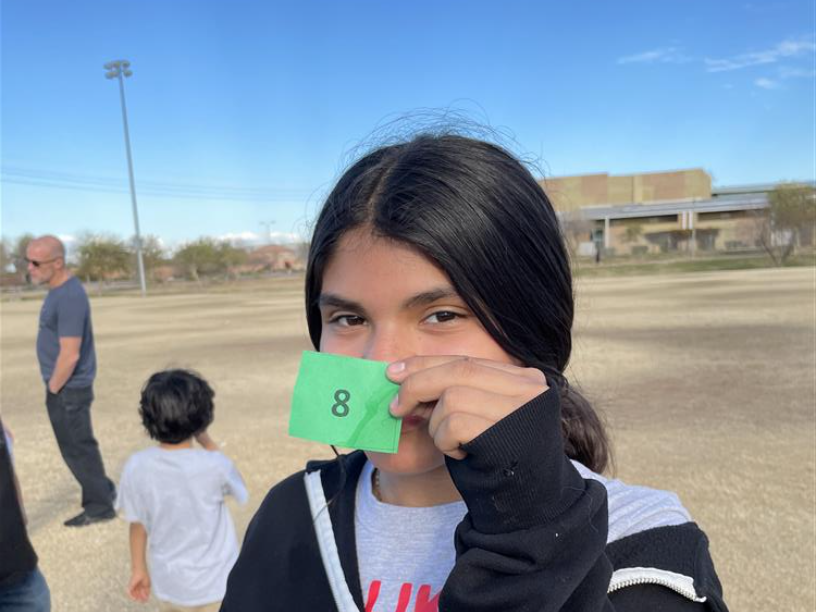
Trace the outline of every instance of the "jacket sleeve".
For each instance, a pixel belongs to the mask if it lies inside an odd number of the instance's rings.
[[[565,455],[561,435],[559,399],[557,389],[550,389],[508,416],[465,446],[468,456],[459,461],[446,458],[447,465],[455,484],[467,504],[468,513],[457,528],[455,539],[457,559],[440,597],[440,611],[510,611],[613,610],[606,593],[613,567],[604,555],[607,532],[606,490],[600,483],[584,480]]]
[[[455,539],[457,560],[440,596],[439,612],[518,611],[614,611],[622,612],[662,609],[662,605],[673,604],[665,609],[701,612],[707,608],[702,604],[683,599],[671,590],[660,587],[631,587],[614,595],[620,605],[614,605],[607,594],[613,567],[605,554],[608,517],[605,487],[596,481],[583,479],[563,452],[558,391],[550,389],[511,414],[465,446],[468,456],[460,461],[447,458],[447,465],[455,484],[467,504],[468,513],[457,528]]]

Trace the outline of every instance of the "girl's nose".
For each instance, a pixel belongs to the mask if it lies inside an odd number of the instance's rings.
[[[368,340],[363,357],[363,358],[377,361],[392,362],[408,357],[416,353],[410,338],[410,334],[402,333],[396,329],[381,329],[372,332]]]

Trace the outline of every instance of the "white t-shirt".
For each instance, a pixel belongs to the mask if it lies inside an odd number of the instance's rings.
[[[439,595],[455,563],[454,531],[467,512],[464,501],[423,508],[401,507],[380,502],[374,497],[371,482],[373,467],[368,461],[362,470],[356,493],[356,511],[355,522],[359,572],[365,609],[371,612],[389,612],[396,610],[419,612],[437,612]],[[609,519],[608,543],[651,528],[682,524],[692,519],[674,493],[631,485],[596,474],[577,462],[572,461],[582,477],[599,481],[607,488]]]
[[[380,502],[373,495],[371,482],[373,466],[367,461],[361,473],[357,489],[355,525],[359,572],[365,609],[371,612],[390,612],[397,610],[436,612],[438,597],[455,563],[454,530],[468,511],[463,501],[429,507],[418,508],[397,506]]]
[[[242,504],[248,499],[248,493],[242,478],[231,460],[219,452],[193,448],[170,450],[154,447],[136,453],[129,458],[122,472],[116,505],[127,521],[141,523],[148,533],[148,559],[153,590],[158,599],[179,605],[194,606],[220,601],[224,597],[228,575],[238,556],[238,544],[233,523],[224,501],[225,495],[231,494]]]

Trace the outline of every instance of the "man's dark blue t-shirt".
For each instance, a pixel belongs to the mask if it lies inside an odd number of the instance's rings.
[[[43,303],[40,315],[37,343],[37,354],[43,379],[47,383],[51,378],[59,352],[59,338],[64,337],[78,337],[82,338],[79,360],[73,373],[65,386],[69,388],[78,388],[90,386],[93,382],[96,372],[96,361],[89,300],[81,283],[77,278],[72,276],[61,285],[49,291]]]

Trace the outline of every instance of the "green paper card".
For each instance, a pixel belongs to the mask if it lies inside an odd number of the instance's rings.
[[[400,387],[387,379],[385,372],[387,363],[304,350],[292,400],[288,435],[343,447],[387,453],[397,453],[402,421],[391,416],[387,408]]]

